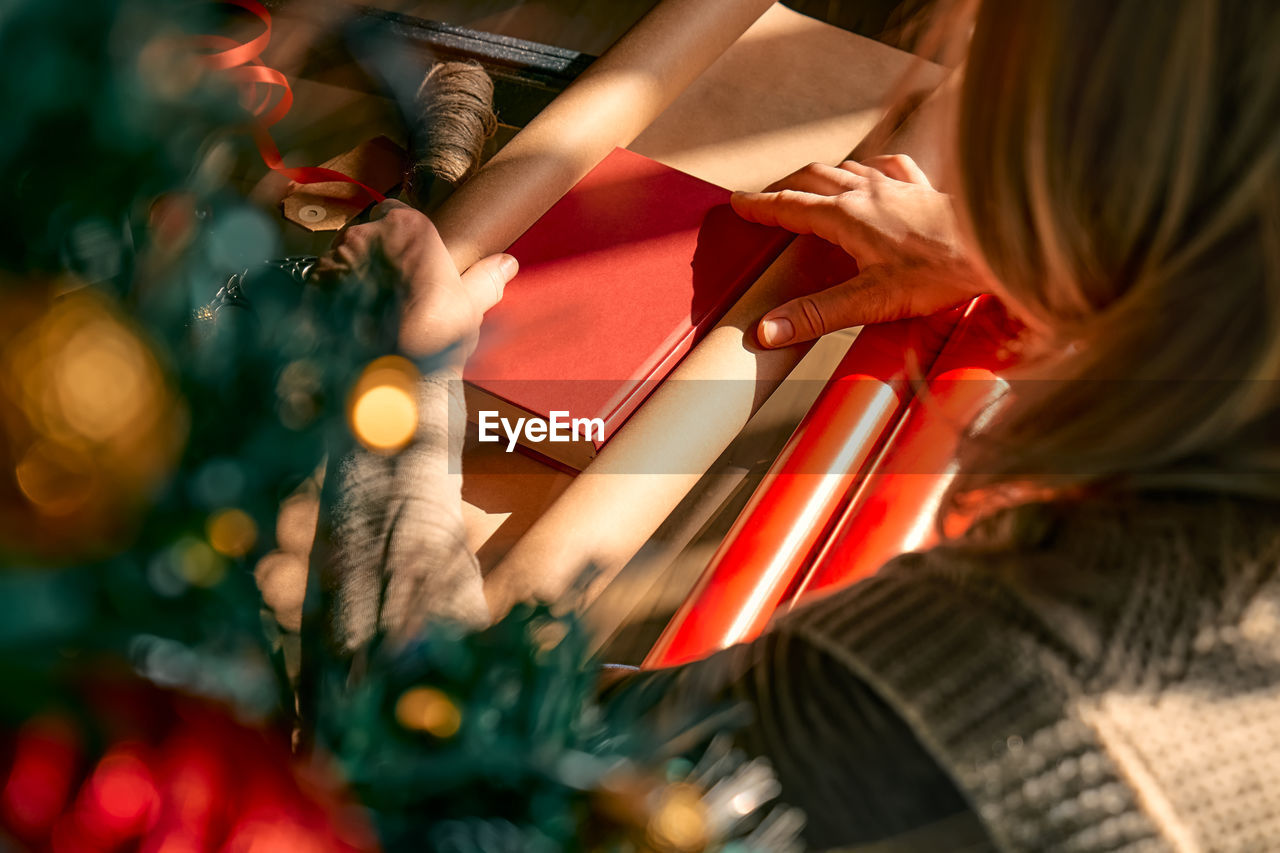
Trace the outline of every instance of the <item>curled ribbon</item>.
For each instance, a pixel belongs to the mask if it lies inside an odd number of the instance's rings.
[[[193,40],[194,46],[212,51],[201,55],[202,61],[212,69],[224,72],[228,78],[241,84],[246,106],[255,118],[253,134],[260,156],[268,168],[300,184],[338,181],[356,185],[375,202],[385,201],[384,194],[337,170],[320,167],[286,167],[269,129],[289,112],[293,101],[292,91],[285,74],[266,65],[260,58],[270,41],[272,30],[271,13],[256,0],[219,0],[225,4],[235,6],[257,17],[264,25],[263,32],[246,42],[239,42],[223,36],[211,35],[196,36]],[[279,95],[272,107],[272,88],[279,88]]]

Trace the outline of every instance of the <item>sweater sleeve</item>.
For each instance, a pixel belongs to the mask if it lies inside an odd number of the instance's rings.
[[[350,654],[380,630],[397,639],[418,631],[429,618],[443,618],[474,626],[487,624],[488,614],[478,562],[466,546],[462,516],[460,459],[463,431],[448,426],[465,421],[465,406],[457,374],[447,373],[421,379],[418,389],[419,427],[410,445],[394,456],[384,456],[359,448],[340,465],[338,498],[334,510],[334,550],[325,567],[325,584],[330,605],[326,629],[334,646]]]
[[[690,665],[633,675],[610,689],[609,700],[637,702],[660,728],[701,717],[729,701],[749,708],[751,721],[735,735],[736,744],[750,755],[764,756],[771,762],[782,786],[782,801],[802,809],[807,816],[806,842],[817,850],[895,840],[895,850],[938,849],[938,838],[927,833],[930,826],[948,825],[947,849],[987,849],[986,837],[953,783],[919,743],[909,728],[867,684],[828,653],[784,625],[751,644],[734,647]],[[900,843],[911,837],[923,839],[918,845]]]

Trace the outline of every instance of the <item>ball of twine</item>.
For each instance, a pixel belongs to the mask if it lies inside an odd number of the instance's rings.
[[[415,97],[417,116],[411,131],[410,145],[412,163],[407,178],[410,199],[418,206],[425,201],[435,181],[442,180],[451,185],[461,184],[479,166],[485,142],[496,132],[497,120],[493,108],[494,83],[480,64],[470,62],[441,62],[429,69]]]

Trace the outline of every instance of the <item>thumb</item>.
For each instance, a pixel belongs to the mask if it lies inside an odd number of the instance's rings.
[[[478,310],[482,312],[486,311],[498,302],[502,297],[505,285],[515,277],[519,268],[518,260],[510,254],[500,253],[483,258],[471,266],[461,277],[462,284]]]
[[[838,329],[899,319],[907,315],[910,310],[908,298],[895,283],[872,267],[852,279],[823,290],[791,300],[767,313],[758,324],[757,337],[763,347],[776,348],[811,340]]]

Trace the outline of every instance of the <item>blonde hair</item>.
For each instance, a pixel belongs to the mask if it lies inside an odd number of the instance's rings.
[[[1013,399],[962,446],[960,471],[943,509],[969,512],[974,505],[1118,482],[1280,495],[1280,4],[1201,0],[1078,0],[982,0],[975,19],[960,101],[954,164],[962,218],[1013,309],[1049,335],[1043,353],[1030,360],[1035,373],[1053,380],[1013,380]]]

